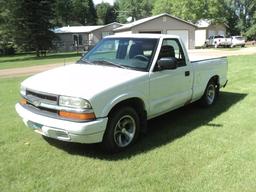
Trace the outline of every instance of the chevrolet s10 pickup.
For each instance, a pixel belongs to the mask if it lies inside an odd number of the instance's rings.
[[[114,35],[103,38],[99,43],[76,63],[64,66],[40,73],[30,77],[21,83],[20,93],[22,98],[16,105],[16,110],[26,125],[44,136],[64,141],[83,143],[101,143],[104,148],[112,153],[125,149],[135,142],[142,131],[146,128],[148,120],[198,100],[204,106],[210,106],[215,103],[220,88],[225,87],[227,80],[227,71],[228,65],[225,57],[194,61],[190,61],[188,54],[183,43],[178,36],[159,34],[125,34],[121,35]]]

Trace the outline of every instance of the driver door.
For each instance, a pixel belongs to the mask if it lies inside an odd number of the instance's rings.
[[[193,76],[191,66],[186,65],[186,62],[182,47],[181,48],[180,42],[176,39],[164,39],[162,45],[161,50],[157,59],[161,59],[163,57],[175,57],[177,60],[177,68],[169,70],[158,70],[157,63],[154,70],[150,75],[150,112],[149,116],[156,116],[163,113],[179,107],[183,105],[190,100],[192,96],[192,92]]]

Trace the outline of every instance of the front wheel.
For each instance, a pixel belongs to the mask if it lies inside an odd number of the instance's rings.
[[[206,88],[204,94],[200,100],[200,104],[205,107],[208,107],[214,104],[218,95],[219,91],[219,86],[217,85],[215,81],[211,80],[208,83]]]
[[[123,107],[117,110],[116,110],[109,115],[109,120],[102,144],[104,149],[105,149],[109,152],[114,153],[125,149],[134,143],[134,142],[137,138],[140,131],[140,124],[139,117],[137,113],[133,108],[129,107]]]

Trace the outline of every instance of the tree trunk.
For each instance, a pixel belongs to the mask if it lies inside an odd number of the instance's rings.
[[[40,52],[38,48],[36,50],[36,56],[39,57],[40,57]]]

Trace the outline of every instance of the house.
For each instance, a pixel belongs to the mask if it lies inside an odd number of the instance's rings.
[[[195,31],[197,27],[197,26],[189,22],[173,16],[169,14],[165,13],[149,17],[132,22],[133,23],[126,24],[118,28],[114,29],[114,33],[116,34],[125,33],[156,33],[169,34],[176,35],[180,36],[184,43],[187,48],[192,49],[195,47]]]
[[[113,29],[114,29],[123,25],[115,22],[107,25],[93,26],[69,26],[53,29],[54,33],[57,35],[58,39],[57,43],[56,41],[56,46],[59,51],[66,51],[83,50],[87,50],[89,47],[94,45],[105,36],[113,34]]]
[[[201,19],[203,20],[199,20],[196,24],[198,28],[197,29],[195,32],[195,45],[196,47],[200,47],[204,46],[206,39],[210,37],[210,36],[219,35],[226,36],[226,32],[228,27],[225,23],[215,23],[209,20],[207,20]]]

